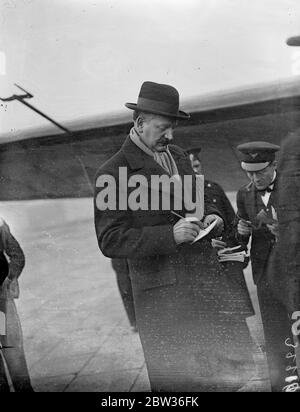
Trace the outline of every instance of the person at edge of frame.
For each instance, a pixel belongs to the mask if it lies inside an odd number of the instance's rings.
[[[0,217],[0,252],[1,258],[0,263],[2,266],[1,271],[3,275],[3,266],[7,266],[7,275],[0,287],[0,305],[5,316],[5,335],[0,336],[2,351],[1,383],[0,390],[6,392],[10,391],[9,380],[15,392],[33,392],[25,356],[23,345],[23,337],[19,318],[14,300],[19,298],[19,288],[18,279],[22,272],[25,264],[25,259],[24,254],[18,242],[11,233],[9,228],[4,220]],[[7,378],[8,371],[10,379]],[[5,361],[6,369],[4,366]]]
[[[179,147],[170,144],[177,119],[188,119],[189,115],[179,110],[179,93],[174,87],[147,81],[141,87],[137,104],[127,102],[126,107],[134,111],[133,118],[134,124],[120,151],[99,168],[95,182],[95,226],[99,248],[105,256],[112,258],[127,258],[132,283],[137,323],[152,391],[182,392],[228,390],[242,386],[244,382],[231,381],[232,375],[227,376],[226,355],[231,352],[232,336],[226,332],[234,317],[240,317],[239,308],[232,296],[232,292],[208,238],[192,244],[201,229],[216,220],[213,236],[220,236],[225,226],[221,215],[215,206],[206,200],[203,222],[191,222],[185,218],[187,211],[184,204],[175,211],[182,217],[175,217],[171,210],[121,210],[118,204],[116,210],[105,209],[101,181],[104,176],[111,176],[116,183],[116,193],[127,193],[127,201],[131,191],[119,177],[119,167],[127,168],[128,176],[143,176],[149,184],[153,175],[181,178],[191,176],[194,182],[191,197],[195,198],[195,176],[186,153]],[[174,193],[170,187],[170,196],[174,198]]]
[[[275,296],[283,306],[287,317],[289,321],[289,326],[292,334],[286,336],[286,358],[289,364],[285,375],[285,384],[283,384],[283,391],[288,392],[300,392],[299,370],[297,366],[297,361],[299,367],[299,359],[297,359],[300,341],[300,277],[299,273],[300,261],[299,255],[300,247],[300,184],[299,180],[300,172],[300,128],[287,137],[283,142],[279,156],[278,173],[279,171],[278,194],[278,239],[268,267],[268,278]]]
[[[283,142],[279,156],[279,163],[278,168],[279,174],[278,191],[279,189],[278,202],[278,240],[269,265],[268,276],[274,293],[284,306],[287,311],[293,335],[294,341],[288,339],[285,343],[288,349],[286,357],[290,360],[289,371],[289,375],[286,379],[286,385],[283,390],[286,392],[300,392],[299,371],[298,367],[300,360],[296,358],[299,356],[300,337],[300,282],[299,269],[300,231],[299,227],[300,217],[299,175],[300,173],[300,129],[297,129],[286,138]],[[300,47],[300,36],[293,36],[286,41],[287,45],[294,47]]]
[[[291,332],[286,312],[283,306],[273,293],[267,276],[268,264],[276,243],[278,232],[277,214],[278,210],[278,180],[276,154],[279,150],[279,146],[262,141],[241,144],[237,148],[241,158],[241,167],[246,172],[250,182],[239,190],[237,196],[237,238],[239,242],[243,242],[247,245],[251,236],[251,246],[250,255],[252,267],[253,280],[257,287],[257,292],[264,332],[266,353],[272,392],[281,392],[285,384],[286,369],[288,365],[285,342],[287,338],[291,338]]]

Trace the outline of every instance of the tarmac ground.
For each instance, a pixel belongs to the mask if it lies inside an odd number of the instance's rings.
[[[22,244],[27,259],[26,267],[21,277],[21,297],[17,302],[18,309],[23,329],[25,349],[31,377],[35,392],[130,392],[149,391],[149,384],[142,350],[138,334],[131,330],[123,307],[110,261],[101,254],[96,243],[93,222],[91,218],[23,235]],[[257,315],[248,319],[248,324],[256,346],[255,358],[256,366],[256,373],[242,391],[261,392],[270,390],[264,350],[262,327],[257,302],[255,287],[251,280],[250,270],[247,270],[246,277]]]

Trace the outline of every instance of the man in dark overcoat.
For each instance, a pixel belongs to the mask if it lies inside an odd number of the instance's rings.
[[[104,164],[99,170],[96,177],[95,204],[95,224],[99,247],[105,256],[112,258],[127,258],[132,283],[137,324],[143,348],[152,391],[207,391],[225,387],[232,376],[223,378],[222,371],[224,355],[230,350],[232,336],[226,336],[227,327],[235,316],[239,316],[237,305],[219,265],[209,240],[205,238],[192,244],[200,229],[217,220],[213,235],[219,235],[223,229],[223,221],[218,211],[213,205],[206,203],[202,222],[185,219],[186,213],[192,211],[183,201],[180,206],[175,201],[179,194],[174,188],[177,180],[183,181],[187,175],[193,179],[191,195],[195,201],[197,185],[187,154],[180,148],[169,144],[173,137],[173,130],[178,119],[187,119],[189,115],[179,110],[179,94],[173,87],[146,81],[141,88],[137,104],[127,103],[127,107],[134,110],[134,126],[119,152]],[[151,186],[151,180],[155,177],[174,177],[174,187],[169,187],[170,203],[169,207],[152,207],[152,199],[166,191],[162,186]],[[138,182],[140,188],[151,187],[151,191],[146,189],[149,199],[139,199],[142,207],[132,207],[132,200],[138,198],[124,176],[126,174]],[[114,204],[112,191],[116,191],[117,205]],[[103,183],[103,179],[111,183],[110,189]],[[105,201],[110,202],[111,208],[104,205]]]
[[[276,244],[278,233],[277,215],[278,211],[278,180],[277,165],[274,154],[281,148],[267,142],[250,142],[238,146],[241,156],[241,165],[250,179],[250,183],[239,190],[237,197],[238,219],[237,234],[238,240],[247,244],[251,235],[251,248],[250,253],[254,283],[257,287],[257,292],[265,337],[266,351],[272,390],[279,393],[283,389],[285,382],[286,369],[289,362],[286,358],[287,349],[285,345],[285,340],[292,336],[285,310],[281,302],[277,299],[272,290],[268,277],[268,265]]]

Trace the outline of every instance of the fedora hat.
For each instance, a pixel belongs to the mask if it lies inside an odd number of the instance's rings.
[[[136,110],[144,112],[151,113],[173,118],[182,119],[187,119],[191,116],[184,112],[179,110],[179,94],[177,90],[173,87],[169,85],[155,83],[153,82],[147,81],[142,84],[137,103],[126,103],[125,106],[132,110]]]

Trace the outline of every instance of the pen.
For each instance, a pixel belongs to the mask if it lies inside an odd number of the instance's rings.
[[[181,219],[185,219],[185,217],[184,217],[172,210],[171,209],[171,213]]]
[[[197,217],[193,216],[188,217],[184,217],[177,213],[178,212],[171,211],[171,213],[181,219],[184,219],[189,222],[197,222],[198,224],[199,220]]]

